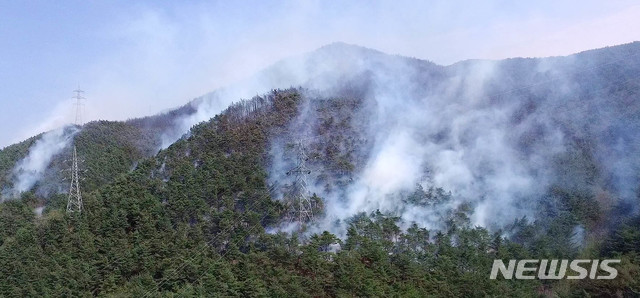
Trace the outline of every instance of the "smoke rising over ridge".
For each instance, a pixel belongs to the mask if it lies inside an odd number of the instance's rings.
[[[13,170],[13,189],[7,192],[3,197],[15,196],[23,192],[30,190],[36,183],[40,181],[51,162],[53,158],[63,150],[68,147],[74,136],[79,130],[74,126],[67,126],[44,133],[29,149],[28,155],[17,163]]]
[[[326,47],[294,67],[290,73],[307,73],[298,80],[311,90],[318,90],[326,98],[357,94],[364,96],[356,108],[337,113],[351,113],[353,117],[342,115],[355,130],[363,131],[365,135],[353,135],[351,130],[333,133],[346,138],[365,139],[361,144],[340,150],[356,165],[344,187],[330,190],[323,183],[329,170],[320,162],[311,162],[315,166],[310,189],[325,199],[326,216],[319,224],[318,230],[345,231],[333,226],[360,212],[369,213],[378,210],[399,216],[407,222],[416,222],[431,228],[441,227],[447,213],[466,205],[471,206],[471,224],[500,227],[524,216],[534,220],[541,200],[549,200],[549,189],[553,187],[594,194],[605,189],[611,194],[605,200],[621,203],[637,200],[639,170],[637,158],[640,130],[632,131],[629,127],[637,127],[638,108],[637,93],[640,66],[637,59],[628,60],[639,54],[638,42],[614,51],[592,51],[568,57],[543,59],[514,59],[499,61],[467,61],[444,68],[424,61],[388,56],[377,52],[340,44]],[[270,171],[272,183],[287,184],[287,178],[281,174],[292,166],[293,152],[284,149],[289,144],[305,138],[299,126],[309,127],[317,136],[325,118],[318,106],[306,106],[290,129],[291,139],[276,138],[271,150],[274,163]],[[438,206],[407,203],[407,199],[418,185],[423,189],[440,188],[451,192],[451,200]],[[332,142],[336,135],[330,134],[307,142],[311,151],[322,142]],[[346,140],[335,147],[350,146]],[[308,101],[323,101],[310,95]]]

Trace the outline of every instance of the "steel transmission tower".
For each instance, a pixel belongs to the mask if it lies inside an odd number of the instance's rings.
[[[80,185],[79,171],[78,162],[77,150],[74,144],[72,155],[71,177],[71,181],[67,205],[67,212],[70,213],[76,212],[80,213],[82,211],[83,207]],[[75,95],[72,99],[76,99],[76,108],[75,125],[82,125],[82,108],[83,104],[82,100],[86,99],[81,95],[85,92],[78,87],[78,89],[74,90]]]
[[[80,213],[83,207],[82,198],[80,188],[79,180],[78,162],[76,146],[74,144],[73,149],[71,175],[71,181],[69,195],[68,197],[67,210],[68,213],[76,212]]]
[[[297,218],[300,224],[304,223],[304,222],[313,220],[314,216],[313,213],[312,204],[307,187],[308,176],[311,172],[309,168],[307,168],[306,164],[308,157],[305,151],[306,149],[304,145],[300,142],[296,144],[297,150],[297,166],[287,172],[287,175],[295,174],[294,190],[293,191],[294,205],[297,200],[298,207],[297,214]]]
[[[83,100],[86,98],[81,95],[85,92],[78,87],[78,89],[74,90],[75,96],[71,97],[76,100],[76,104],[75,102],[76,107],[76,111],[75,122],[76,125],[81,125],[82,123],[82,106],[84,105]]]

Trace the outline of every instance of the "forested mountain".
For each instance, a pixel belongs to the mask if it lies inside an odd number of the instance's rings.
[[[194,112],[191,103],[180,108],[161,114],[122,122],[114,121],[96,121],[85,124],[79,131],[75,126],[70,126],[36,136],[17,144],[12,145],[0,150],[0,188],[4,200],[17,195],[15,189],[24,180],[32,180],[23,191],[32,190],[44,199],[53,194],[66,191],[69,182],[63,180],[70,174],[64,170],[70,167],[71,151],[67,148],[71,142],[69,136],[73,136],[73,142],[77,147],[82,160],[81,165],[86,181],[83,186],[87,191],[91,191],[102,185],[112,182],[117,176],[129,172],[140,160],[157,154],[162,141],[161,137],[164,132],[173,128],[175,119]],[[49,149],[58,145],[58,150]],[[37,146],[39,140],[43,146]],[[52,141],[46,139],[49,135]],[[27,175],[32,171],[34,175]]]
[[[0,180],[4,202],[0,206],[0,295],[5,296],[386,296],[462,296],[617,295],[630,297],[640,292],[640,224],[638,215],[640,199],[640,42],[561,57],[491,61],[465,61],[447,66],[343,44],[333,44],[303,56],[279,62],[246,81],[211,93],[167,114],[122,122],[98,121],[46,133],[0,150]],[[488,279],[493,259],[586,258],[622,258],[618,280],[549,281]],[[84,211],[80,214],[65,214],[65,173],[72,143],[83,160]],[[296,222],[296,179],[292,173],[303,150],[305,157],[307,184],[313,204],[314,220]],[[237,96],[258,90],[263,94],[247,100]],[[45,206],[42,216],[32,212],[38,206]]]

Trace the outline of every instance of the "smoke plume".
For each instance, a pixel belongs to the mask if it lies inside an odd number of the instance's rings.
[[[13,180],[13,189],[9,192],[14,196],[31,189],[43,176],[52,159],[64,149],[68,147],[74,136],[79,130],[74,126],[66,126],[43,134],[31,147],[27,156],[17,163],[13,170],[14,179]]]
[[[631,112],[609,102],[629,101],[628,95],[613,91],[624,86],[626,76],[640,72],[639,64],[624,64],[630,53],[588,52],[568,57],[540,59],[514,59],[499,61],[465,61],[445,68],[425,61],[390,56],[356,47],[338,44],[321,49],[314,55],[287,65],[293,69],[284,73],[303,74],[298,81],[311,90],[318,90],[326,98],[357,94],[364,98],[358,109],[345,111],[352,114],[349,125],[365,135],[355,135],[347,130],[336,133],[342,138],[364,139],[361,145],[351,149],[356,167],[340,190],[326,190],[326,165],[316,162],[310,189],[325,199],[325,217],[320,221],[316,231],[328,229],[334,232],[344,231],[342,224],[357,213],[380,210],[400,217],[407,223],[415,222],[430,228],[441,228],[447,214],[469,205],[471,224],[489,227],[500,227],[524,216],[535,220],[540,201],[548,199],[551,186],[594,193],[596,188],[604,188],[613,192],[617,201],[635,200],[639,169],[637,159],[630,157],[639,153],[640,132],[628,129],[637,126],[637,107]],[[275,138],[271,151],[274,163],[270,171],[271,183],[291,183],[281,173],[292,166],[293,152],[285,150],[287,144],[305,138],[299,128],[312,126],[316,134],[323,119],[318,110],[304,106],[290,129],[291,139]],[[439,204],[413,204],[406,199],[417,189],[440,189],[451,192],[451,198]],[[337,136],[312,140],[307,145],[310,149]],[[588,181],[580,175],[601,177],[594,181]],[[637,50],[637,43],[626,46]],[[309,101],[320,100],[307,95]],[[345,93],[345,85],[352,90]],[[608,71],[615,71],[613,78]]]

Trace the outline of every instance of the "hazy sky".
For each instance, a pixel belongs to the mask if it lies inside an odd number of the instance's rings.
[[[281,58],[310,51],[335,40],[377,49],[389,53],[416,57],[444,64],[472,58],[496,59],[519,56],[531,57],[569,54],[584,50],[640,40],[640,4],[636,1],[414,1],[282,1],[134,1],[27,1],[0,0],[0,134],[0,148],[29,136],[73,121],[72,91],[79,85],[86,91],[87,102],[85,120],[96,119],[118,120],[153,114],[185,103],[193,98],[251,74]]]

